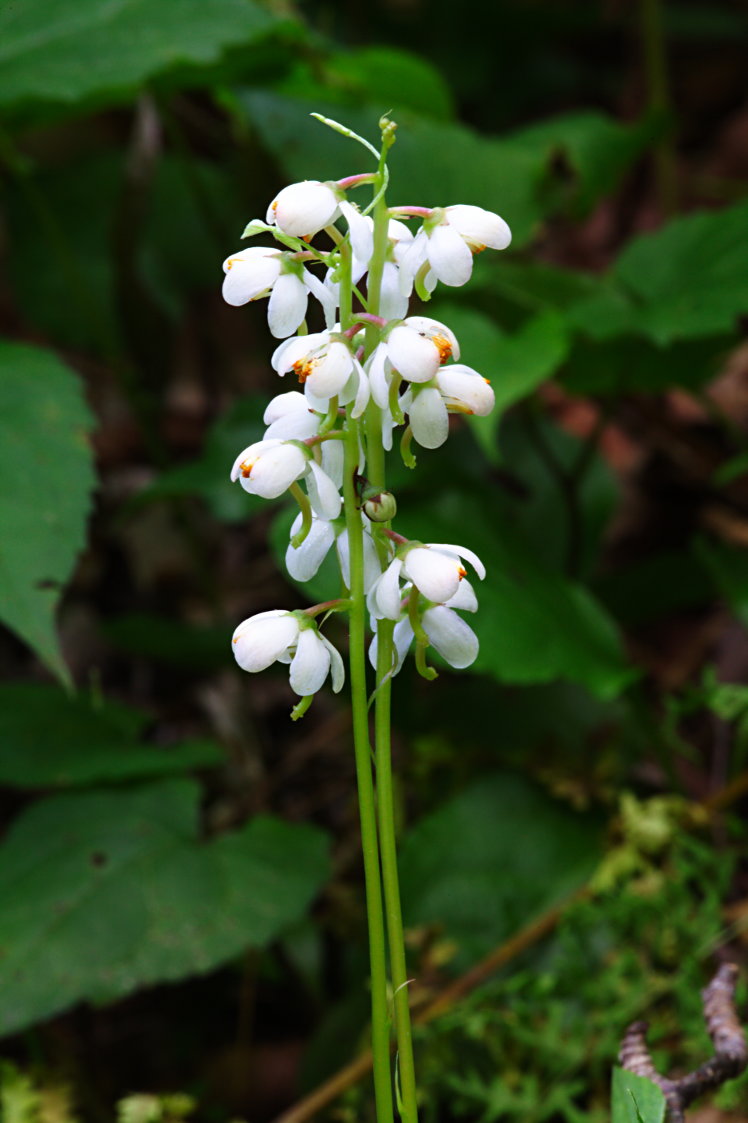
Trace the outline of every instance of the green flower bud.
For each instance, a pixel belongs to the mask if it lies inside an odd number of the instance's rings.
[[[394,495],[388,491],[374,493],[364,500],[363,507],[364,512],[371,521],[380,523],[389,521],[395,517],[397,510],[397,503]]]

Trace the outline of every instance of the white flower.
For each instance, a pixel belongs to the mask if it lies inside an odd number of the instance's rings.
[[[320,405],[324,409],[331,398],[338,397],[342,404],[354,401],[353,418],[360,417],[369,401],[369,384],[361,364],[355,357],[347,340],[328,331],[288,339],[276,349],[271,359],[271,365],[281,375],[293,370],[303,385],[306,397],[315,405]]]
[[[424,316],[410,316],[390,331],[386,339],[387,355],[392,368],[408,381],[425,382],[432,380],[442,364],[452,357],[458,360],[460,352],[457,339],[448,327],[440,322]]]
[[[270,499],[277,498],[287,490],[292,483],[304,476],[312,508],[325,518],[335,518],[339,515],[342,503],[338,488],[331,478],[315,461],[311,452],[295,442],[276,439],[271,439],[254,443],[241,452],[235,461],[231,473],[232,482],[238,480],[246,492]]]
[[[303,238],[307,238],[332,223],[337,216],[339,203],[338,194],[331,185],[314,180],[309,180],[290,185],[281,190],[268,208],[266,218],[267,223],[274,224],[285,234]]]
[[[305,618],[303,613],[293,613],[283,610],[269,610],[255,615],[243,621],[235,630],[232,641],[234,655],[240,667],[249,672],[259,672],[277,661],[290,664],[290,684],[295,693],[303,697],[316,693],[320,689],[329,673],[331,673],[333,692],[339,692],[344,682],[344,668],[342,658],[334,646],[318,632],[313,620]]]
[[[401,261],[404,291],[411,292],[414,277],[426,262],[434,279],[450,286],[462,286],[468,281],[472,273],[473,255],[489,247],[500,250],[507,248],[511,241],[511,232],[507,224],[499,215],[476,206],[457,205],[435,210],[433,218],[426,221]],[[425,281],[427,290],[434,287],[428,275]]]
[[[343,524],[315,516],[307,536],[297,548],[289,544],[284,558],[289,575],[296,581],[309,581],[318,571],[334,542],[342,576],[345,585],[350,587],[350,550],[347,530]],[[364,565],[364,593],[368,591],[382,573],[376,546],[372,537],[368,520],[362,516]],[[292,524],[290,534],[292,539],[302,526],[302,517],[300,513]]]
[[[291,263],[282,250],[264,247],[250,247],[239,251],[225,260],[222,266],[225,274],[222,291],[225,301],[233,306],[240,306],[269,295],[268,322],[270,330],[275,338],[285,338],[295,331],[305,318],[310,290],[329,312],[333,309],[330,295],[320,280],[296,263]]]
[[[461,582],[457,593],[444,605],[428,607],[421,615],[421,623],[431,644],[447,663],[458,669],[463,669],[471,664],[477,656],[479,646],[477,636],[455,610],[475,612],[478,608],[475,593],[466,579]],[[409,617],[402,611],[393,631],[394,656],[392,673],[397,675],[414,638],[414,633]],[[378,649],[378,637],[376,633],[369,649],[369,661],[376,669]],[[376,629],[376,620],[371,624]]]
[[[295,390],[274,397],[268,405],[263,416],[263,421],[268,426],[263,440],[274,439],[288,440],[293,439],[302,441],[317,435],[322,421],[320,414],[313,411],[304,395]]]
[[[370,614],[376,618],[398,619],[402,611],[402,600],[405,590],[401,589],[400,580],[408,581],[429,601],[435,604],[447,603],[458,594],[461,581],[467,575],[460,559],[469,561],[481,579],[485,578],[485,569],[479,558],[471,551],[463,547],[450,544],[412,545],[393,560],[369,592],[367,602]]]
[[[495,397],[489,382],[473,369],[463,364],[454,364],[439,370],[432,381],[421,386],[412,383],[400,400],[400,408],[409,415],[409,422],[415,439],[423,447],[432,449],[440,447],[447,438],[449,429],[448,412],[457,412],[480,416],[485,416],[491,412],[495,403]]]

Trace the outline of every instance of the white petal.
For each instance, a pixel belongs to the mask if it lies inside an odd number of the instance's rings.
[[[434,386],[428,386],[415,395],[413,401],[408,410],[409,420],[415,440],[424,448],[434,449],[440,447],[447,439],[449,431],[449,422],[448,413],[438,389]]]
[[[440,355],[440,360],[442,364],[451,358],[458,359],[460,354],[459,344],[455,335],[447,325],[430,317],[414,315],[406,318],[404,324],[430,339],[435,344]]]
[[[232,640],[233,653],[239,666],[246,671],[255,672],[265,669],[278,659],[280,654],[286,651],[295,641],[299,631],[298,620],[290,613],[274,610],[272,614],[259,614],[244,621],[236,628]]]
[[[455,668],[462,669],[473,663],[478,654],[479,646],[477,636],[466,622],[449,608],[441,605],[429,609],[423,614],[422,623],[431,644],[446,661]]]
[[[431,268],[441,282],[450,286],[462,286],[469,280],[472,272],[473,260],[471,251],[457,230],[447,225],[441,224],[434,229],[429,238],[428,257]]]
[[[354,375],[357,379],[357,385],[353,407],[351,413],[352,419],[358,419],[364,412],[368,404],[370,396],[370,384],[362,366],[358,361],[354,359]]]
[[[296,649],[290,668],[290,684],[293,691],[302,697],[316,693],[322,686],[330,668],[330,653],[314,628],[302,628],[299,634]]]
[[[330,342],[329,332],[326,331],[287,339],[277,347],[271,357],[271,366],[279,373],[284,373],[292,369],[296,364],[305,360],[316,351]]]
[[[345,450],[343,441],[337,440],[324,441],[321,447],[321,467],[330,478],[338,489],[342,488]]]
[[[447,607],[464,611],[476,612],[478,609],[478,603],[477,598],[470,582],[464,577],[460,583],[456,594],[444,603]]]
[[[462,546],[453,544],[433,543],[429,543],[431,549],[442,551],[465,559],[470,562],[476,572],[481,579],[485,578],[486,571],[485,567],[478,556],[472,551]]]
[[[381,411],[381,425],[382,443],[385,450],[390,451],[393,446],[393,431],[395,427],[393,417],[389,408],[386,408]]]
[[[343,660],[339,652],[329,640],[324,636],[320,634],[319,638],[328,650],[331,664],[331,679],[333,692],[337,693],[342,689],[345,679],[345,670]]]
[[[314,511],[323,518],[330,519],[336,519],[340,513],[342,502],[338,489],[332,480],[314,460],[309,460],[308,465],[308,472],[306,479],[309,498]]]
[[[386,370],[387,344],[379,343],[367,361],[366,366],[372,397],[377,405],[381,408],[386,408],[389,401],[389,384]]]
[[[462,364],[455,364],[451,366],[441,368],[436,377],[437,384],[448,405],[454,404],[463,408],[477,416],[487,416],[491,411],[495,403],[495,396],[489,382],[477,372]]]
[[[442,604],[457,593],[463,570],[459,560],[428,547],[415,547],[407,552],[403,565],[405,574],[428,600]]]
[[[410,228],[402,221],[392,218],[388,222],[388,240],[394,244],[402,243],[409,244],[414,240],[414,236]]]
[[[379,313],[385,320],[400,319],[406,315],[408,308],[408,297],[402,294],[401,290],[399,270],[396,264],[388,261],[384,265],[381,284]]]
[[[299,277],[292,273],[285,273],[278,278],[271,293],[268,308],[268,324],[271,334],[276,338],[284,339],[296,331],[306,315],[308,296],[307,290]]]
[[[319,278],[308,270],[304,270],[303,277],[303,283],[322,305],[324,313],[326,326],[328,330],[332,329],[335,323],[338,301],[338,285],[329,287],[318,279]]]
[[[230,475],[231,482],[234,482],[242,476],[245,471],[249,472],[256,461],[270,449],[279,446],[282,442],[276,439],[258,441],[246,448],[239,453],[234,462]]]
[[[415,277],[423,263],[427,260],[428,248],[428,237],[422,227],[413,240],[406,248],[404,252],[400,252],[402,247],[397,246],[395,252],[396,259],[398,263],[400,272],[400,285],[402,294],[407,298],[411,294]]]
[[[281,267],[280,251],[267,250],[257,247],[250,247],[227,258],[223,265],[225,275],[222,292],[225,301],[233,306],[239,306],[266,294],[278,279]]]
[[[304,181],[286,187],[278,195],[268,209],[266,222],[274,223],[285,233],[293,236],[304,237],[312,235],[333,221],[337,213],[338,203],[335,193],[329,186],[318,181]]]
[[[440,365],[440,355],[437,346],[429,339],[410,327],[399,325],[392,330],[387,339],[388,356],[393,368],[404,378],[410,381],[422,382],[429,381],[433,378]]]
[[[298,446],[280,441],[277,446],[263,452],[251,466],[247,472],[241,472],[239,479],[241,484],[248,492],[268,499],[277,498],[287,490],[291,483],[300,478],[306,472],[308,461],[307,456]]]
[[[305,385],[309,386],[311,393],[322,399],[328,399],[339,394],[348,380],[353,364],[353,357],[347,346],[343,342],[334,341],[329,344],[324,353],[317,361],[313,362],[311,372],[307,377]]]
[[[308,406],[303,394],[298,391],[288,391],[274,396],[268,404],[263,415],[263,422],[268,426],[282,417],[285,417],[292,413],[308,412]]]
[[[285,562],[288,573],[295,580],[303,582],[310,580],[318,571],[334,541],[335,533],[332,523],[323,519],[314,519],[311,527],[304,541],[296,548],[289,544],[285,557]],[[292,536],[300,529],[301,519],[296,519],[292,528]]]
[[[371,220],[361,214],[355,206],[347,201],[339,203],[339,208],[348,223],[350,238],[354,259],[365,268],[370,261],[373,251],[373,224]]]
[[[379,579],[372,587],[370,597],[366,600],[373,615],[378,618],[384,617],[393,620],[397,620],[401,612],[401,604],[400,575],[403,568],[403,561],[397,557],[391,563]]]
[[[393,634],[393,640],[394,646],[392,675],[396,674],[400,671],[406,655],[414,637],[413,629],[407,616],[395,623]],[[369,648],[369,659],[372,665],[376,670],[378,654],[378,636],[376,632]]]
[[[463,238],[475,249],[487,247],[502,250],[508,247],[511,242],[511,231],[506,222],[497,214],[472,205],[455,205],[446,208],[446,214],[449,225],[455,227]]]

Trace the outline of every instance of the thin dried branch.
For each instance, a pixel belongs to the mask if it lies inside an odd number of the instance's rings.
[[[629,1026],[623,1038],[619,1055],[620,1064],[626,1070],[648,1079],[660,1087],[666,1100],[669,1123],[684,1123],[685,1108],[705,1092],[716,1088],[738,1075],[748,1066],[748,1045],[735,1008],[735,991],[739,969],[730,963],[721,965],[710,983],[701,993],[706,1025],[715,1050],[714,1056],[694,1070],[677,1079],[672,1079],[658,1073],[652,1062],[645,1039],[648,1026],[646,1022],[636,1022]]]

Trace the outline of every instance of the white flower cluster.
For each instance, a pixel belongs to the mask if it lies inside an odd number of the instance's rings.
[[[336,182],[307,181],[286,186],[269,206],[265,221],[252,220],[244,235],[270,234],[283,246],[243,248],[224,262],[223,298],[236,307],[268,296],[269,331],[280,341],[270,361],[280,377],[295,373],[300,388],[275,396],[265,412],[266,435],[237,456],[230,477],[251,494],[274,500],[290,489],[300,506],[285,559],[291,577],[303,581],[312,578],[334,545],[344,585],[350,586],[350,552],[341,496],[347,423],[367,416],[366,438],[381,434],[384,449],[392,448],[394,428],[406,425],[404,449],[412,439],[427,449],[439,448],[448,438],[450,412],[486,416],[494,405],[494,394],[486,378],[461,362],[458,340],[446,325],[423,315],[407,315],[413,289],[426,300],[437,284],[463,285],[471,276],[473,255],[488,247],[503,249],[510,243],[510,230],[499,216],[475,206],[389,208],[384,261],[380,242],[378,296],[375,315],[362,288],[374,254],[374,221],[347,199],[348,190],[374,178],[365,174]],[[378,621],[395,621],[393,673],[397,673],[414,638],[421,652],[430,644],[452,667],[467,667],[477,656],[478,639],[458,612],[474,612],[478,605],[463,560],[483,579],[481,560],[462,546],[411,542],[388,528],[396,504],[389,493],[367,497],[361,485],[366,459],[366,442],[360,439],[357,475],[364,544],[364,590],[375,636],[369,655],[376,666]],[[341,656],[319,632],[314,617],[325,605],[305,612],[275,610],[250,617],[237,627],[232,644],[238,664],[248,671],[262,670],[276,660],[290,664],[290,686],[304,698],[316,692],[330,673],[334,691],[343,685]],[[351,281],[362,307],[340,325],[341,260],[347,252]],[[321,305],[326,329],[307,335],[305,321],[310,295]],[[322,231],[329,241],[327,248],[313,246],[311,239]],[[406,223],[415,217],[422,221],[415,234]]]

